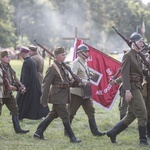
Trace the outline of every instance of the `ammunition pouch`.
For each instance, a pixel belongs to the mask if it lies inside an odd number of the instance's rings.
[[[80,88],[82,88],[83,99],[90,99],[92,96],[92,90],[90,85],[84,85]]]

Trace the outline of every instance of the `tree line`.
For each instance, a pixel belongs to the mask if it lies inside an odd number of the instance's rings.
[[[87,0],[82,1],[78,0],[27,0],[0,0],[0,48],[14,47],[16,49],[18,46],[32,43],[34,45],[34,39],[39,41],[48,47],[62,46],[66,47],[73,46],[73,41],[69,40],[63,40],[63,38],[68,37],[75,37],[75,29],[77,26],[77,38],[89,38],[89,40],[85,42],[91,45],[106,52],[119,51],[123,49],[128,48],[126,44],[115,32],[112,27],[113,26],[119,31],[126,37],[129,38],[131,34],[136,31],[143,35],[145,42],[150,42],[150,20],[147,18],[150,18],[150,10],[149,12],[150,3],[144,5],[141,0],[123,0],[125,1],[117,0],[93,0],[95,1]],[[144,30],[141,31],[142,27]]]

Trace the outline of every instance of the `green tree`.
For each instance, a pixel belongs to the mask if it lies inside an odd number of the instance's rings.
[[[16,38],[14,33],[15,29],[12,21],[13,12],[13,8],[10,6],[9,1],[10,0],[1,0],[0,3],[0,46],[3,48],[9,47],[13,46]]]

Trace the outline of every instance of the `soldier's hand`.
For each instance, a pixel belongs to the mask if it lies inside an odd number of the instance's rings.
[[[41,103],[43,107],[47,107],[48,105],[49,104],[42,102],[44,101],[40,101],[40,105]]]
[[[16,91],[17,89],[18,88],[14,86],[10,86],[10,90],[12,91]]]
[[[130,90],[126,90],[125,95],[125,99],[128,104],[132,99],[133,98],[132,94]]]

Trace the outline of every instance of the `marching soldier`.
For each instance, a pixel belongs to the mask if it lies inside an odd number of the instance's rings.
[[[42,86],[42,91],[41,102],[43,106],[47,106],[48,104],[48,99],[51,104],[53,104],[52,109],[45,119],[41,122],[37,128],[36,133],[35,131],[34,137],[40,139],[44,139],[44,135],[43,134],[46,129],[51,122],[56,118],[60,117],[61,118],[66,131],[67,131],[68,134],[70,139],[70,142],[77,143],[82,141],[80,140],[78,140],[75,136],[73,131],[70,125],[69,115],[66,104],[69,103],[70,103],[70,83],[69,76],[67,71],[62,64],[64,61],[66,56],[65,51],[63,47],[59,47],[54,50],[55,59],[54,62],[48,69],[44,78]]]
[[[89,50],[87,46],[83,44],[78,47],[77,52],[78,57],[73,61],[72,66],[72,72],[78,76],[80,78],[81,78],[84,85],[79,87],[72,87],[71,90],[71,102],[69,106],[70,116],[70,121],[72,124],[72,121],[78,110],[81,105],[84,110],[84,111],[88,118],[89,125],[91,132],[94,136],[103,136],[104,134],[105,133],[101,133],[98,129],[95,118],[95,109],[93,106],[93,102],[91,98],[91,86],[89,70],[87,64],[86,59],[88,58],[88,54]]]
[[[25,130],[21,129],[19,122],[18,115],[18,107],[15,99],[13,95],[13,91],[18,91],[16,90],[22,89],[21,93],[25,91],[25,87],[24,86],[22,87],[18,86],[18,84],[16,80],[15,79],[13,74],[14,70],[12,70],[12,69],[9,63],[10,63],[10,55],[8,51],[2,51],[1,53],[1,57],[0,68],[2,69],[3,73],[3,80],[4,88],[3,95],[1,95],[2,97],[2,103],[0,104],[1,106],[5,104],[6,106],[10,111],[12,115],[12,120],[14,129],[16,133],[25,133],[29,132],[29,130]],[[1,91],[2,93],[2,89],[1,87]]]
[[[143,88],[142,92],[143,90],[143,95],[145,102],[147,110],[147,120],[148,118],[147,123],[147,137],[150,138],[150,72],[146,67],[144,70],[144,77],[145,81],[144,79],[145,82],[143,84]],[[148,58],[146,58],[149,63],[150,61],[150,55],[149,52],[147,57]]]
[[[131,46],[131,50],[127,52],[126,53],[123,58],[121,69],[121,75],[123,83],[124,97],[126,101],[128,104],[127,115],[112,128],[111,130],[107,131],[107,135],[111,140],[112,143],[116,143],[116,136],[124,130],[137,118],[138,120],[138,125],[140,145],[144,145],[149,146],[148,142],[147,141],[146,131],[147,119],[147,112],[143,97],[141,90],[142,89],[143,75],[142,61],[138,53],[143,47],[144,45],[142,36],[138,33],[134,32],[130,37]]]
[[[37,47],[33,45],[28,45],[28,47],[30,50],[29,54],[34,61],[35,61],[37,69],[38,77],[40,82],[40,86],[42,84],[43,76],[44,62],[43,58],[38,52],[38,47]]]

